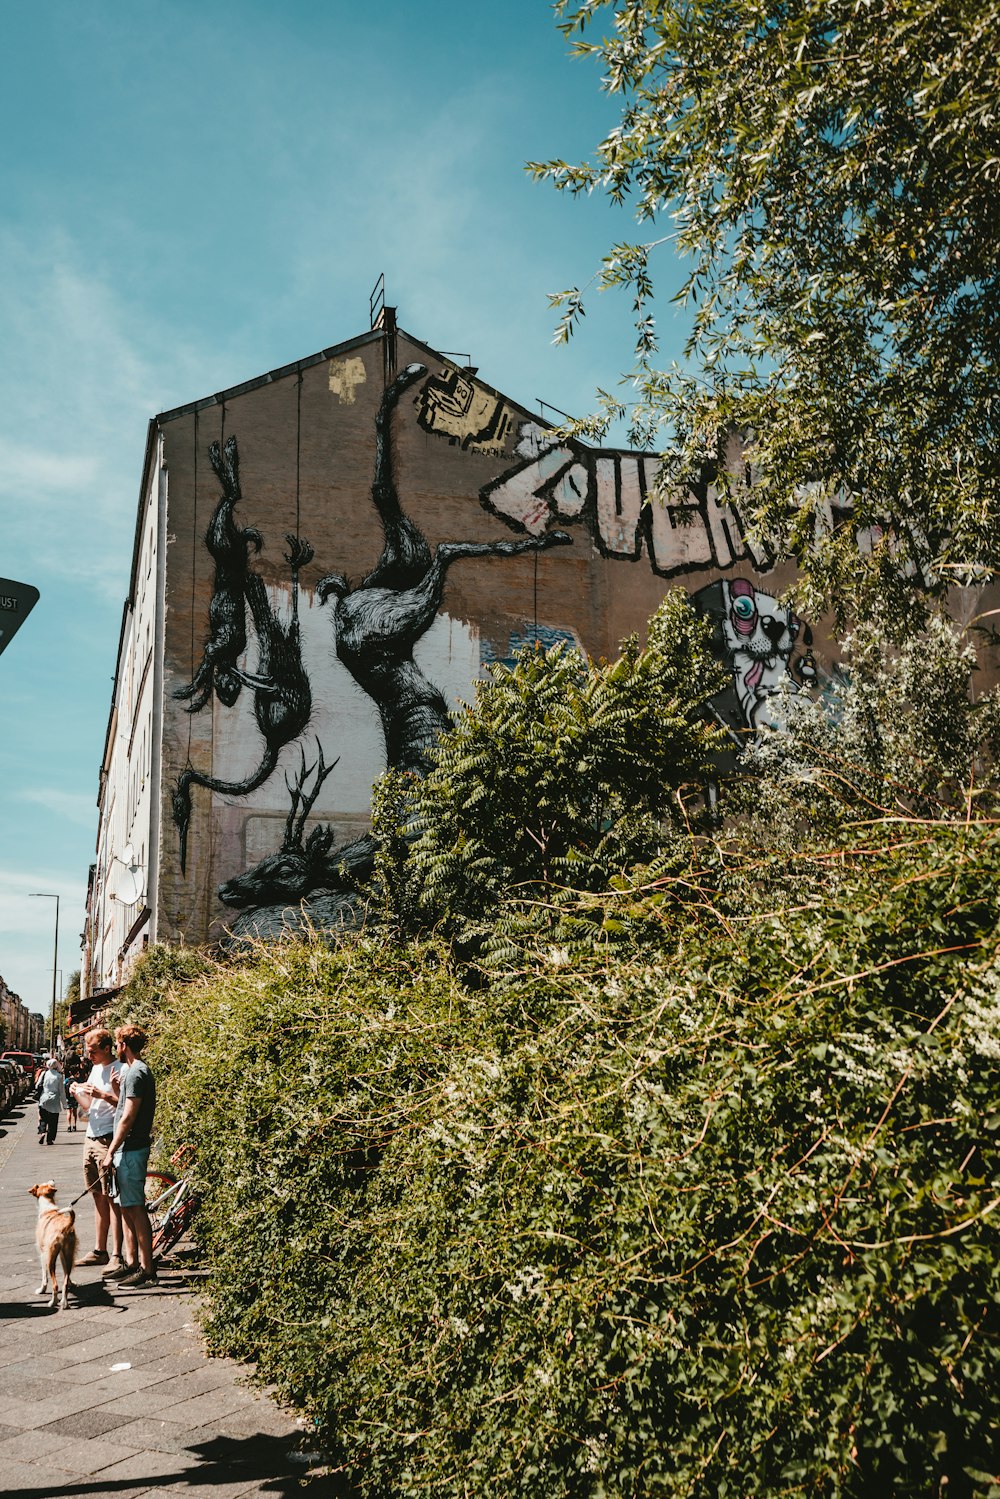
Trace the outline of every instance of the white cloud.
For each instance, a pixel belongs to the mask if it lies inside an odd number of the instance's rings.
[[[216,362],[157,324],[148,307],[134,308],[63,230],[56,228],[40,241],[8,230],[0,234],[0,345],[5,351],[0,373],[0,503],[4,518],[5,569],[12,575],[29,577],[39,586],[69,582],[119,604],[126,591],[147,424],[154,412],[209,390]]]
[[[53,899],[34,896],[29,892],[37,891],[59,896],[59,955],[57,968],[62,969],[64,985],[72,971],[80,966],[79,933],[85,897],[85,883],[71,881],[49,870],[33,870],[22,865],[0,869],[0,973],[9,986],[31,1010],[47,1012],[51,997],[56,905]]]
[[[78,492],[84,487],[92,483],[97,473],[97,461],[93,456],[74,454],[62,455],[16,443],[0,436],[0,472],[4,488],[12,492],[19,488],[36,496],[40,493],[58,493],[68,490]]]
[[[94,797],[86,794],[68,792],[47,788],[24,789],[21,794],[25,799],[39,804],[57,816],[84,827],[96,829],[97,823],[97,810]]]

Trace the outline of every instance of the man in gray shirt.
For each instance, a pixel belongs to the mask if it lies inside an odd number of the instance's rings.
[[[158,1282],[152,1255],[152,1231],[145,1203],[145,1180],[150,1149],[155,1105],[155,1080],[141,1054],[148,1039],[140,1027],[131,1024],[116,1028],[115,1038],[119,1060],[123,1065],[113,1134],[102,1164],[114,1166],[113,1200],[120,1205],[123,1222],[123,1269],[105,1278],[127,1287],[157,1286]]]

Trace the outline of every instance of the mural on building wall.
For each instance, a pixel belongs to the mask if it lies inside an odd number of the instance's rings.
[[[598,550],[606,557],[639,560],[645,552],[654,573],[666,579],[701,570],[724,570],[745,559],[757,573],[767,573],[777,561],[770,549],[753,544],[746,538],[738,504],[718,502],[715,487],[706,483],[664,504],[651,498],[660,459],[654,456],[592,449],[574,441],[546,445],[545,434],[535,423],[522,423],[516,451],[520,461],[482,488],[480,500],[489,511],[537,536],[555,520],[584,521]]]
[[[772,570],[776,560],[774,553],[747,540],[737,503],[720,504],[714,487],[707,483],[665,504],[651,496],[659,458],[590,449],[577,442],[554,443],[535,422],[519,427],[518,462],[484,487],[479,498],[489,511],[540,535],[555,520],[584,523],[602,556],[637,562],[645,556],[654,573],[666,579],[703,570],[723,571],[745,560],[760,574]],[[716,653],[733,675],[733,687],[712,702],[719,716],[736,735],[754,732],[772,722],[771,701],[786,678],[795,690],[816,685],[811,628],[771,596],[744,579],[713,583],[690,596],[695,608],[713,620]]]
[[[258,554],[263,543],[260,532],[250,527],[242,528],[235,523],[234,510],[241,498],[238,451],[235,438],[229,437],[223,454],[216,442],[209,447],[211,464],[222,486],[223,493],[210,520],[204,543],[215,564],[213,591],[209,606],[209,638],[191,683],[174,691],[175,698],[190,700],[186,711],[193,713],[205,706],[214,688],[217,697],[225,706],[232,706],[238,697],[242,686],[237,664],[247,645],[245,592],[251,551]]]
[[[449,367],[430,377],[422,388],[417,401],[417,420],[423,429],[444,436],[464,449],[491,454],[503,454],[507,440],[514,427],[515,415],[503,397],[472,379],[471,374],[455,367]]]
[[[816,686],[817,670],[812,651],[812,629],[773,596],[757,589],[746,579],[720,579],[691,595],[692,606],[713,623],[715,652],[733,674],[733,686],[711,701],[720,719],[738,738],[776,723],[773,713],[774,699],[785,682],[795,691]]]
[[[493,665],[500,665],[511,668],[515,665],[518,653],[526,647],[547,651],[558,645],[583,652],[581,643],[573,631],[535,624],[525,624],[522,629],[510,631],[505,649],[498,652],[489,640],[484,638],[480,643],[480,665],[484,670]]]
[[[665,506],[651,499],[656,458],[595,450],[574,442],[554,444],[537,423],[521,424],[515,462],[480,492],[481,504],[523,535],[517,539],[482,542],[443,541],[433,548],[401,506],[394,475],[393,424],[402,395],[415,386],[416,419],[424,429],[472,449],[507,436],[513,419],[507,404],[453,369],[429,377],[426,366],[412,363],[385,388],[374,420],[375,456],[371,498],[384,538],[376,565],[354,586],[340,573],[325,574],[316,587],[315,601],[330,617],[332,652],[378,711],[387,767],[423,774],[429,748],[450,720],[445,696],[414,659],[414,648],[439,616],[448,570],[461,559],[512,557],[572,543],[558,521],[585,527],[602,556],[638,562],[644,559],[663,578],[747,562],[759,573],[773,566],[774,556],[750,547],[736,506],[720,504],[709,485]],[[198,786],[234,799],[248,797],[273,775],[286,748],[303,738],[313,716],[313,690],[303,660],[299,623],[299,576],[314,550],[303,537],[287,535],[291,590],[290,619],[272,602],[252,560],[264,545],[259,531],[234,519],[241,495],[237,440],[231,435],[223,450],[213,443],[208,454],[222,490],[204,540],[215,566],[206,645],[188,683],[174,692],[192,714],[217,701],[232,709],[244,688],[250,693],[261,744],[256,766],[243,777],[227,779],[186,766],[173,789],[173,812],[184,873],[193,791]],[[301,746],[298,773],[284,778],[290,804],[281,845],[217,887],[235,936],[275,934],[299,903],[306,919],[323,928],[358,919],[357,886],[371,872],[375,847],[367,834],[339,844],[329,823],[304,829],[322,788],[336,767],[317,738],[314,758]],[[713,621],[716,651],[732,672],[733,686],[712,702],[717,714],[737,739],[770,723],[774,695],[785,678],[798,690],[816,681],[809,626],[745,578],[714,581],[690,596],[694,607]],[[535,624],[512,634],[506,655],[483,643],[481,660],[509,659],[527,639],[547,647],[558,639],[578,644],[569,631]],[[256,647],[256,670],[241,666],[249,644]]]
[[[372,497],[384,534],[383,551],[373,570],[352,590],[341,575],[331,574],[320,581],[316,594],[322,602],[336,599],[332,612],[337,655],[379,710],[385,737],[387,763],[390,767],[419,772],[424,769],[426,750],[449,721],[447,708],[441,692],[427,679],[413,660],[413,646],[429,628],[440,608],[447,571],[461,559],[508,557],[570,543],[571,537],[559,530],[523,540],[475,543],[443,542],[432,552],[424,536],[401,509],[392,473],[391,418],[402,392],[426,374],[425,366],[414,364],[405,369],[385,391],[376,420],[376,461]]]
[[[401,507],[393,473],[392,419],[402,393],[428,374],[425,365],[408,366],[385,390],[375,420],[375,469],[371,495],[383,533],[383,550],[374,568],[353,588],[341,574],[329,573],[317,585],[316,598],[330,609],[336,655],[377,708],[383,732],[387,767],[423,773],[428,748],[450,721],[445,698],[413,659],[414,648],[438,615],[449,568],[463,559],[512,557],[571,543],[562,530],[510,541],[439,543],[434,549]],[[251,794],[273,774],[283,749],[302,735],[310,721],[313,693],[301,659],[298,618],[298,573],[314,554],[308,541],[288,536],[293,599],[291,624],[286,626],[268,603],[263,581],[250,565],[248,546],[257,533],[237,532],[243,539],[242,616],[230,597],[210,606],[210,643],[190,684],[176,694],[192,697],[189,712],[206,706],[224,653],[238,637],[241,617],[244,631],[248,606],[258,653],[257,672],[248,673],[225,656],[226,675],[253,692],[255,717],[264,743],[257,769],[241,780],[225,780],[189,767],[180,774],[173,793],[173,816],[179,832],[181,868],[185,871],[192,788],[197,785],[236,799]],[[322,924],[350,918],[356,881],[371,871],[375,848],[368,835],[336,848],[330,827],[318,827],[302,842],[304,821],[333,765],[327,766],[320,746],[316,764],[307,768],[304,756],[298,782],[286,782],[292,804],[281,849],[218,887],[219,900],[240,913],[231,924],[232,932],[267,934],[286,924],[288,906],[307,899],[309,918]],[[224,509],[234,530],[231,512],[240,498],[238,452],[231,436],[223,459],[213,444],[212,463],[224,490],[216,514]],[[225,642],[217,641],[216,616],[227,623]],[[211,526],[205,542],[211,552],[216,533]],[[233,570],[222,581],[231,596]],[[303,789],[312,774],[317,777],[309,794]]]
[[[258,651],[258,670],[253,674],[240,669],[228,654],[222,669],[228,693],[221,700],[231,707],[243,685],[254,693],[254,715],[263,741],[260,762],[246,777],[230,782],[188,766],[179,777],[173,793],[173,818],[178,829],[181,872],[186,872],[187,836],[191,812],[191,789],[196,785],[234,798],[249,795],[266,781],[277,766],[282,749],[300,736],[309,722],[312,706],[310,682],[302,664],[298,604],[298,573],[315,555],[308,540],[288,534],[289,551],[283,555],[291,570],[292,616],[287,624],[269,604],[263,580],[248,566],[246,538],[255,539],[260,550],[261,534],[252,530],[239,533],[244,556],[242,597],[237,605],[233,597],[228,572],[221,600],[214,591],[209,610],[213,633],[199,669],[203,671],[214,640],[216,617],[226,621],[225,641],[227,653],[240,636],[246,644],[246,610],[249,605]],[[232,507],[241,499],[238,450],[234,435],[227,441],[224,455],[216,442],[208,449],[212,466],[224,489],[216,514],[226,505],[231,518]],[[199,711],[210,699],[211,675],[208,689],[196,694],[187,711]],[[189,696],[198,678],[197,671],[190,687],[176,690],[179,697]],[[205,542],[211,553],[214,534],[214,517]],[[219,654],[212,663],[218,692]],[[230,681],[237,689],[230,696]]]
[[[325,781],[339,762],[339,757],[326,766],[322,746],[317,739],[317,760],[308,766],[303,748],[299,772],[294,782],[285,777],[291,803],[280,848],[251,868],[225,882],[217,891],[223,903],[235,908],[259,908],[277,904],[284,907],[334,883],[337,889],[343,885],[345,871],[359,872],[368,859],[359,860],[360,849],[354,851],[348,846],[334,851],[334,833],[328,825],[318,825],[304,838],[306,821]]]

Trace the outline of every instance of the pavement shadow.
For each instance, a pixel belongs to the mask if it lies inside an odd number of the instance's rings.
[[[232,1486],[236,1482],[256,1483],[262,1493],[277,1499],[293,1499],[304,1494],[319,1499],[349,1499],[354,1492],[340,1475],[323,1468],[320,1455],[304,1449],[294,1438],[257,1435],[246,1438],[215,1437],[186,1450],[195,1461],[186,1466],[184,1453],[177,1457],[177,1471],[151,1477],[110,1480],[97,1474],[84,1478],[66,1477],[66,1484],[56,1483],[49,1476],[41,1485],[4,1490],[5,1499],[105,1499],[112,1499],[120,1492],[134,1493],[140,1485],[151,1493],[164,1488],[182,1494],[185,1484],[200,1490],[216,1485]]]
[[[58,1309],[52,1308],[47,1304],[42,1305],[11,1302],[0,1302],[0,1320],[11,1318],[31,1318],[46,1317],[56,1315]]]
[[[71,1295],[77,1305],[89,1308],[110,1307],[116,1304],[107,1285],[101,1280],[96,1280],[83,1283],[71,1282]]]

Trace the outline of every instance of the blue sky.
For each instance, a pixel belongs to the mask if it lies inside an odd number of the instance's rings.
[[[51,988],[54,902],[27,898],[31,890],[61,895],[60,969],[78,968],[87,872],[94,855],[98,776],[130,557],[148,417],[365,331],[370,291],[380,271],[403,327],[438,348],[468,353],[487,381],[529,405],[539,396],[574,414],[589,410],[595,385],[611,386],[630,362],[628,304],[621,298],[590,299],[586,322],[567,350],[554,348],[546,293],[590,279],[603,249],[634,232],[628,216],[597,199],[570,200],[525,176],[525,159],[583,157],[615,119],[592,64],[571,60],[546,0],[471,6],[467,0],[388,0],[364,14],[353,0],[129,1],[47,0],[7,9],[0,69],[0,128],[6,147],[0,169],[0,575],[35,584],[42,600],[0,660],[3,724],[0,751],[0,973],[32,1008],[47,1009]],[[663,341],[668,358],[680,341],[680,327]]]

